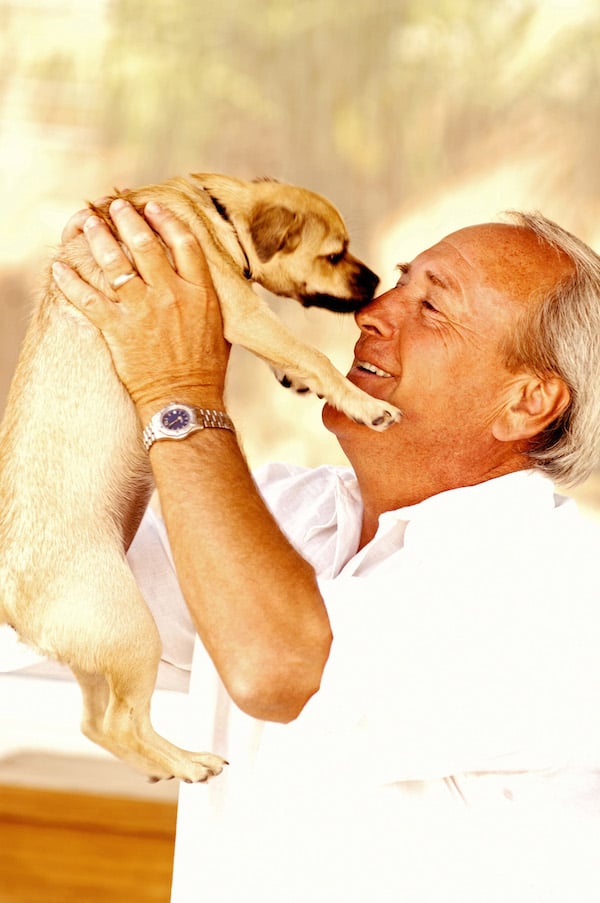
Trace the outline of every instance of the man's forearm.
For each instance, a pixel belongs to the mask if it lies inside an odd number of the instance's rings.
[[[311,567],[291,546],[275,522],[256,489],[233,432],[209,428],[180,441],[157,441],[151,450],[151,461],[180,584],[199,634],[236,705],[252,716],[266,720],[287,721],[297,716],[308,699],[317,690],[330,647],[331,635],[327,614]]]

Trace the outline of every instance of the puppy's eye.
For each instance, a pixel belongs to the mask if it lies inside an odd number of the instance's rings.
[[[326,260],[333,265],[339,264],[343,258],[345,254],[344,250],[339,252],[327,255]]]

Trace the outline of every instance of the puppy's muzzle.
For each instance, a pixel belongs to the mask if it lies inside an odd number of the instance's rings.
[[[302,295],[300,299],[304,307],[318,307],[341,313],[353,313],[365,306],[372,300],[376,289],[379,283],[379,277],[367,267],[360,264],[348,280],[348,296],[344,297],[335,296],[328,294],[314,293]]]

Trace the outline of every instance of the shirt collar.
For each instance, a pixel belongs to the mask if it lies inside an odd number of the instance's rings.
[[[495,536],[510,535],[518,524],[531,523],[531,518],[539,518],[557,506],[553,483],[538,471],[528,470],[509,474],[468,487],[462,487],[437,494],[419,503],[383,513],[380,517],[376,536],[356,554],[360,526],[361,509],[356,504],[357,487],[349,484],[338,499],[336,555],[333,570],[334,574],[357,575],[404,548],[414,550],[446,547],[450,551],[455,542],[463,542],[467,535],[482,536],[492,530]]]
[[[557,502],[554,486],[551,480],[536,470],[529,469],[512,473],[488,480],[475,485],[448,490],[432,496],[419,503],[383,513],[380,518],[380,525],[389,520],[402,520],[410,522],[424,522],[454,519],[458,517],[474,519],[485,516],[493,509],[496,517],[502,512],[513,514],[524,509],[546,512],[555,507]]]

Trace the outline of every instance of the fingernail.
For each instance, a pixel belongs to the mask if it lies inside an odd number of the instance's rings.
[[[52,272],[55,279],[60,280],[64,276],[65,276],[69,269],[66,265],[59,261],[55,261],[52,265]]]
[[[101,219],[97,215],[93,214],[86,219],[83,225],[84,232],[94,228],[101,224]]]
[[[111,203],[110,208],[111,212],[118,212],[127,208],[131,205],[123,198],[117,198]]]
[[[156,215],[160,214],[163,210],[162,206],[155,201],[151,201],[146,204],[145,211],[152,215]]]

